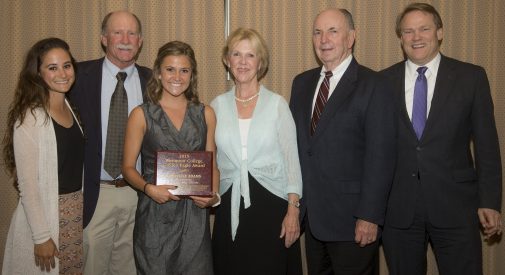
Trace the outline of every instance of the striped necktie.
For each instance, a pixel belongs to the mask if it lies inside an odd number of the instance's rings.
[[[314,134],[318,123],[324,108],[328,100],[329,90],[329,81],[332,76],[333,76],[332,71],[328,71],[325,73],[325,77],[320,87],[316,100],[311,121],[311,125],[310,132],[311,136]]]

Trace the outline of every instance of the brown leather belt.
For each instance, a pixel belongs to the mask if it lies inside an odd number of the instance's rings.
[[[110,180],[101,180],[100,182],[101,184],[114,185],[116,188],[128,186],[129,185],[127,181],[123,178],[118,178],[120,179]]]

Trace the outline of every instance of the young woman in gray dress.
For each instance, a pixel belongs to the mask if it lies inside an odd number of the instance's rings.
[[[154,185],[154,171],[157,151],[175,150],[180,151],[215,151],[214,132],[216,125],[215,115],[213,109],[199,102],[197,92],[197,66],[193,50],[188,44],[173,40],[160,48],[153,69],[153,76],[148,85],[146,102],[132,111],[127,124],[122,171],[127,181],[139,191],[139,195],[134,232],[134,253],[138,274],[213,274],[208,208],[219,203],[221,198],[217,195],[219,174],[214,160],[213,167],[213,186],[214,196],[181,198],[174,195],[170,192],[175,186]],[[144,176],[140,175],[135,168],[137,158],[140,152],[142,156]]]

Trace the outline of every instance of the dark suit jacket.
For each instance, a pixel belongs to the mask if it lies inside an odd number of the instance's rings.
[[[323,241],[354,241],[356,219],[358,218],[381,225],[384,219],[388,193],[392,182],[395,162],[396,134],[396,118],[394,113],[393,96],[384,79],[377,73],[360,65],[353,59],[325,106],[314,136],[310,136],[310,126],[313,98],[320,75],[320,67],[305,72],[295,77],[292,87],[290,105],[297,128],[297,136],[304,188],[301,216],[306,212],[311,231],[315,237]]]
[[[482,207],[500,210],[501,204],[501,168],[499,146],[493,111],[493,105],[486,73],[483,68],[442,56],[439,67],[431,106],[423,135],[418,142],[406,109],[405,96],[405,60],[386,69],[382,73],[391,79],[395,94],[395,103],[399,119],[398,157],[395,178],[389,200],[386,221],[388,225],[406,229],[413,221],[417,197],[422,196],[429,221],[434,225],[440,227],[454,227],[477,221],[477,208]],[[471,144],[473,140],[475,159],[471,153]]]
[[[99,193],[99,186],[101,169],[102,151],[101,111],[101,94],[102,66],[104,58],[77,63],[77,70],[76,81],[69,94],[69,98],[78,111],[81,119],[86,138],[84,166],[84,204],[83,223],[84,227],[88,224],[92,217],[96,207]],[[135,65],[138,71],[141,84],[142,92],[145,93],[147,82],[151,76],[151,70],[145,67]]]

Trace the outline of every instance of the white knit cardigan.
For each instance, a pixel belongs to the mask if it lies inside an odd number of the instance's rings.
[[[58,260],[56,260],[56,267],[49,272],[43,272],[35,265],[34,252],[34,244],[43,243],[52,238],[58,248],[59,230],[58,189],[58,166],[56,137],[52,121],[43,108],[34,109],[34,115],[28,110],[23,124],[15,123],[13,140],[20,199],[11,222],[5,247],[2,274],[46,274],[59,274]],[[76,122],[75,114],[72,112]]]

